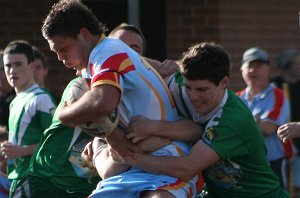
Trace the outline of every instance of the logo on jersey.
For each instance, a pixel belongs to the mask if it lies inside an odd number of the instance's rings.
[[[241,188],[238,186],[237,185],[242,176],[242,172],[239,165],[229,160],[220,161],[215,165],[214,166],[209,168],[208,171],[208,177],[216,184],[226,189],[231,188]]]
[[[213,141],[217,136],[216,132],[212,129],[214,128],[210,128],[206,129],[204,138],[205,138],[208,143],[209,141],[209,143]]]

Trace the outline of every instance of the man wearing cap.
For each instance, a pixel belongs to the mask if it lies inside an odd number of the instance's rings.
[[[268,55],[264,50],[254,47],[256,48],[251,48],[245,51],[243,55],[241,70],[243,78],[247,86],[246,88],[238,93],[241,98],[250,109],[263,136],[267,151],[267,158],[273,171],[276,173],[279,178],[281,186],[288,190],[288,162],[287,155],[285,151],[285,147],[277,135],[276,132],[279,126],[287,122],[288,122],[290,113],[288,101],[284,96],[282,90],[269,83],[270,68]]]
[[[283,89],[284,95],[289,99],[291,112],[290,118],[290,122],[283,125],[278,129],[277,133],[282,141],[287,141],[293,139],[294,144],[298,151],[297,155],[294,158],[294,166],[293,170],[294,175],[294,179],[293,183],[297,194],[300,193],[300,110],[299,112],[300,106],[300,52],[295,49],[284,49],[278,57],[277,61],[277,65],[281,72],[281,75],[277,77],[272,80],[279,88]]]

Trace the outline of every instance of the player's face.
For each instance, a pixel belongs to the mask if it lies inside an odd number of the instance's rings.
[[[225,89],[228,83],[228,77],[224,77],[224,79],[220,82],[218,86],[217,86],[213,83],[207,80],[191,80],[185,79],[185,87],[186,93],[192,103],[194,108],[196,112],[202,115],[206,115],[212,111],[219,105],[222,100],[224,95]]]
[[[268,64],[260,62],[261,61],[252,61],[247,65],[243,65],[241,68],[243,78],[247,86],[254,88],[265,88],[268,84],[269,74],[270,72],[270,68]]]
[[[10,91],[11,89],[11,88],[7,81],[4,69],[3,58],[4,57],[0,56],[1,60],[0,61],[0,91],[2,95],[4,95]]]
[[[46,67],[44,67],[42,60],[38,59],[35,59],[32,64],[34,79],[35,81],[39,86],[44,87],[45,83],[45,76],[47,76],[48,72],[48,68]]]
[[[73,68],[77,70],[80,70],[86,67],[88,63],[87,64],[88,57],[86,57],[84,51],[85,49],[84,44],[82,40],[78,38],[76,39],[69,37],[57,35],[51,38],[47,38],[47,40],[49,44],[51,50],[57,54],[58,60],[62,61],[64,65],[68,68]]]
[[[5,72],[7,80],[11,86],[15,88],[16,92],[20,92],[30,87],[34,82],[33,77],[33,73],[32,69],[31,64],[29,64],[27,59],[25,55],[23,54],[6,54],[8,55],[4,55],[3,59]]]
[[[125,43],[131,48],[141,55],[143,52],[144,47],[143,45],[143,41],[140,35],[137,34],[133,32],[124,30],[119,30],[115,32],[113,36],[110,37],[115,38],[122,40]]]

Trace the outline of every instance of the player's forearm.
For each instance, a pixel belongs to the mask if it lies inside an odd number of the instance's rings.
[[[97,118],[110,113],[115,110],[117,106],[119,101],[119,97],[120,93],[116,88],[112,88],[112,86],[106,85],[101,85],[101,89],[95,88],[83,95],[79,100],[72,104],[66,107],[58,109],[58,115],[61,122],[67,125],[75,126],[76,125],[95,120]],[[107,94],[105,93],[110,92]]]
[[[166,137],[175,140],[187,142],[191,142],[193,143],[199,140],[203,133],[203,131],[201,127],[197,124],[190,120],[179,120],[177,121],[157,121],[157,127],[156,134],[154,134],[154,135]]]
[[[279,126],[267,121],[260,121],[258,124],[259,127],[263,136],[268,136],[273,134],[274,132],[275,134]]]
[[[94,159],[94,163],[99,175],[102,179],[105,179],[115,175],[117,175],[128,170],[130,167],[130,166],[123,164],[119,163],[115,161],[110,157],[107,149],[106,149],[102,151],[100,155],[99,155]]]
[[[33,145],[28,145],[22,146],[20,154],[20,157],[29,156],[31,156],[34,152],[38,145],[39,144],[31,144]]]
[[[130,165],[134,166],[151,173],[158,174],[168,175],[173,177],[183,179],[181,180],[187,181],[191,179],[195,174],[191,172],[185,157],[178,157],[166,156],[160,157],[149,155],[148,155],[142,154],[144,155],[139,155],[137,159],[130,162]]]

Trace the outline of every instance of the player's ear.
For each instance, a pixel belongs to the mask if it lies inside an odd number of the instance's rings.
[[[91,35],[90,31],[86,28],[82,27],[84,28],[81,28],[79,33],[82,37],[83,38],[86,40],[88,40]]]
[[[220,83],[223,88],[226,88],[229,83],[229,77],[227,76],[225,76],[221,81]]]

